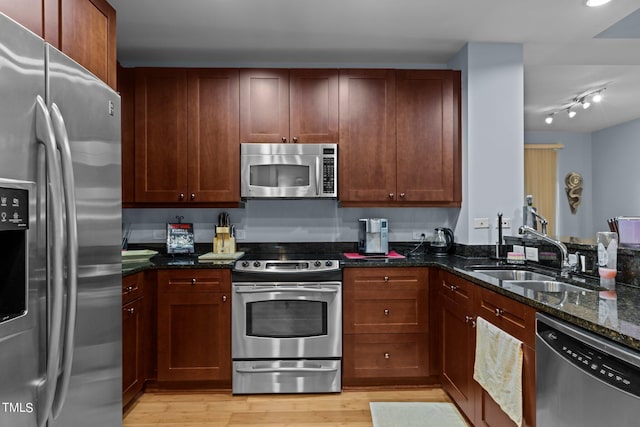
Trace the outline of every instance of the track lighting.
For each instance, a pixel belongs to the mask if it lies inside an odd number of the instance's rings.
[[[605,87],[597,89],[586,91],[573,98],[570,102],[561,107],[559,110],[548,113],[545,119],[545,123],[549,125],[553,123],[555,114],[559,112],[566,111],[569,118],[575,117],[577,113],[576,109],[579,105],[585,110],[589,108],[592,102],[597,103],[601,102],[603,97],[602,92],[607,89]]]

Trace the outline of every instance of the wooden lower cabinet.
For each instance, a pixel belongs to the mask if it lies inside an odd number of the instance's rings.
[[[157,378],[159,383],[180,381],[185,382],[215,381],[222,386],[230,386],[231,376],[231,328],[230,271],[226,269],[161,270],[158,274],[157,342],[158,366]]]
[[[420,384],[425,384],[429,382],[428,272],[427,268],[344,268],[343,273],[343,334],[343,386]]]
[[[501,409],[491,397],[473,378],[476,336],[476,323],[478,315],[523,342],[523,426],[535,426],[535,310],[519,302],[498,294],[447,272],[442,272],[440,276],[438,297],[439,315],[437,320],[440,338],[441,382],[443,387],[466,417],[476,426],[511,426],[516,425]]]
[[[123,406],[126,407],[144,388],[146,362],[145,351],[145,332],[147,325],[145,317],[145,301],[143,295],[144,273],[139,273],[131,276],[124,277],[122,281],[123,295],[122,320],[122,358]]]

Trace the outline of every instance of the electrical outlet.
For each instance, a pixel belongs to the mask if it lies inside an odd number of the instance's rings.
[[[507,228],[511,228],[511,218],[507,218],[503,217],[502,220],[502,227],[503,229]],[[498,228],[498,224],[496,220],[496,224],[495,228],[497,229]]]
[[[526,260],[531,261],[537,262],[539,261],[538,254],[538,249],[533,247],[525,247],[525,256]]]
[[[235,236],[236,240],[245,240],[246,238],[246,231],[243,229],[235,229]]]
[[[413,240],[417,240],[426,239],[426,232],[420,231],[413,231],[412,234],[412,238]]]
[[[474,228],[477,229],[482,229],[489,228],[489,219],[487,218],[474,218]]]

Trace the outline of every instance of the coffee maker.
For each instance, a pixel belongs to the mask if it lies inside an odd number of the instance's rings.
[[[365,219],[359,219],[359,227],[358,250],[360,254],[388,254],[388,223],[387,219],[375,218],[367,218]]]

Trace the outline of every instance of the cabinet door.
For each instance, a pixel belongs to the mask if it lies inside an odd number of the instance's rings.
[[[187,96],[186,69],[137,68],[135,72],[135,189],[136,202],[179,202],[187,199]]]
[[[240,200],[239,183],[239,70],[215,69],[195,69],[188,71],[188,186],[189,200],[196,202],[236,202]]]
[[[266,70],[249,69],[240,71],[240,143],[272,143],[289,142],[289,72],[285,69],[276,69]]]
[[[142,390],[144,378],[143,371],[144,370],[142,353],[143,351],[143,298],[139,298],[123,306],[122,315],[122,371],[123,393],[123,406],[125,406]]]
[[[337,70],[327,69],[295,69],[290,71],[290,137],[292,142],[303,143],[338,143],[338,99],[339,75]]]
[[[60,15],[61,19],[59,31],[60,37],[60,50],[75,60],[113,88],[116,88],[116,13],[106,0],[60,0]]]
[[[396,111],[395,74],[393,70],[341,70],[340,75],[339,114],[340,118],[339,181],[339,199],[343,202],[387,202],[396,200],[396,136],[395,123]]]
[[[441,357],[442,369],[441,380],[443,388],[452,398],[469,419],[474,419],[477,384],[473,379],[473,368],[475,349],[475,331],[472,314],[473,306],[473,292],[475,285],[450,274],[443,273],[440,288],[440,317],[439,322],[442,329]]]
[[[411,71],[398,70],[396,74],[397,82],[397,112],[396,116],[397,136],[397,184],[398,200],[410,202],[452,202],[461,200],[459,116],[459,101],[460,75],[459,71],[439,70]]]
[[[158,381],[214,381],[230,383],[231,373],[231,349],[230,274],[228,270],[195,270],[175,271],[167,270],[158,273],[158,307],[157,311],[158,349]]]

